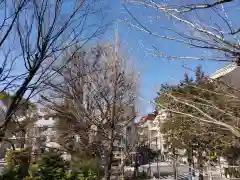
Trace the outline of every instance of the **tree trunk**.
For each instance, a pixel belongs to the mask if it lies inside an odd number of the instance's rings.
[[[192,180],[192,149],[190,144],[189,143],[189,148],[187,152],[188,156],[188,160],[189,172],[189,180]]]
[[[176,161],[174,157],[173,162],[173,166],[174,176],[174,180],[177,180],[177,174]]]
[[[112,160],[113,154],[111,153],[109,153],[109,157],[107,157],[107,164],[105,170],[105,178],[103,179],[110,180],[111,174]]]
[[[192,149],[192,153],[191,151],[192,157],[192,174],[194,178],[195,176],[195,165],[194,158],[193,147]]]
[[[147,154],[148,162],[148,166],[147,175],[150,176],[151,176],[151,167],[150,156],[150,152],[148,150]],[[150,144],[149,142],[149,146],[150,148]]]
[[[199,180],[203,180],[203,158],[202,153],[200,149],[198,149],[198,158],[199,172]]]
[[[139,161],[138,152],[136,152],[135,157],[134,171],[133,178],[135,178],[135,180],[138,176],[138,172],[139,162],[138,164]]]
[[[175,150],[175,148],[173,148],[173,167],[174,175],[174,179],[177,180],[178,179],[177,175],[178,177],[177,170],[177,163],[176,158],[177,158]]]
[[[106,162],[107,162],[105,166],[105,176],[104,180],[110,180],[112,174],[111,167],[112,169],[113,155],[113,146],[114,138],[112,137],[111,140],[108,151],[106,158]],[[113,137],[113,132],[112,130],[112,135]]]

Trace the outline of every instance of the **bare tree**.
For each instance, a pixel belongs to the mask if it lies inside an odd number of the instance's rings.
[[[12,149],[19,148],[24,148],[26,139],[25,136],[28,130],[27,130],[37,119],[36,105],[27,100],[23,98],[21,102],[20,103],[21,105],[13,116],[11,122],[9,122],[7,129],[5,132],[5,136],[3,132],[1,135],[1,151],[4,152],[6,151],[8,147],[12,146]],[[1,105],[0,109],[1,111],[1,116],[2,114],[0,121],[4,121],[4,115],[6,112],[7,108],[12,101],[13,96],[11,94],[4,92],[2,92]],[[4,155],[4,153],[1,154]]]
[[[5,84],[7,80],[11,78],[11,72],[13,67],[14,57],[12,61],[9,56],[11,53],[11,48],[7,47],[7,43],[11,43],[11,39],[13,38],[9,37],[15,33],[12,32],[16,24],[16,22],[21,12],[25,7],[28,1],[29,0],[19,0],[13,1],[1,0],[0,3],[0,11],[2,15],[2,17],[0,23],[0,33],[1,31],[0,39],[1,55],[3,58],[0,62],[1,63],[0,68],[0,85],[3,86],[0,92],[1,92],[9,88],[9,87],[10,86]]]
[[[40,91],[40,87],[44,81],[48,80],[55,76],[56,72],[61,70],[68,62],[59,66],[55,73],[52,70],[52,66],[57,64],[60,57],[63,51],[75,45],[76,43],[81,42],[82,46],[78,47],[80,48],[84,45],[91,39],[102,33],[105,28],[103,25],[103,16],[99,16],[99,22],[95,22],[89,23],[91,18],[97,14],[102,15],[101,10],[96,8],[98,1],[84,0],[56,0],[52,1],[44,0],[22,0],[16,3],[18,8],[12,19],[16,32],[13,39],[8,38],[15,46],[14,51],[10,51],[14,58],[14,62],[18,65],[18,71],[11,71],[11,74],[6,76],[9,77],[1,84],[5,84],[4,90],[10,86],[13,97],[5,115],[5,120],[1,127],[1,131],[5,131],[9,122],[21,103],[21,101],[24,96],[28,99],[36,95]],[[11,68],[11,61],[6,58],[5,64],[10,64]],[[13,25],[9,26],[9,30],[13,29]],[[6,31],[6,36],[9,31]]]
[[[146,33],[160,40],[164,39],[174,43],[179,43],[182,47],[198,49],[199,53],[195,56],[189,56],[187,53],[186,56],[181,56],[177,54],[166,54],[154,44],[152,49],[148,49],[148,52],[155,56],[172,60],[203,60],[216,61],[239,64],[239,54],[240,50],[239,45],[239,28],[236,24],[235,13],[239,7],[239,2],[234,0],[206,1],[202,1],[202,3],[198,3],[195,1],[164,1],[142,0],[138,1],[132,0],[127,0],[123,5],[128,14],[131,18],[124,19],[124,22],[144,33]],[[234,107],[230,108],[226,107],[224,108],[218,104],[196,95],[195,100],[201,101],[201,103],[196,105],[192,99],[190,100],[178,97],[171,93],[164,93],[167,97],[174,101],[179,105],[183,105],[192,108],[199,113],[197,116],[184,111],[179,111],[179,107],[169,107],[161,103],[162,107],[173,113],[178,113],[184,116],[187,116],[196,120],[206,123],[214,124],[228,130],[237,137],[240,137],[238,125],[239,116],[233,113],[236,107],[236,101],[239,101],[238,93],[239,89],[226,82],[211,79],[216,83],[225,88],[221,93],[213,89],[211,93],[218,95],[219,99],[222,95],[228,99],[228,103],[232,103]],[[213,111],[224,112],[233,117],[232,122],[224,122],[223,119],[217,118],[202,110],[202,105],[203,107],[216,109]],[[141,19],[131,11],[130,6],[128,8],[127,4],[134,5],[138,7],[143,7],[147,9],[148,16],[145,16],[148,20],[141,18]],[[209,92],[209,89],[204,88],[200,88],[200,91],[204,92]],[[193,86],[197,89],[200,87]],[[189,98],[192,96],[190,93]],[[165,24],[162,22],[168,22]]]
[[[230,131],[235,137],[240,137],[239,122],[239,116],[238,112],[239,106],[239,97],[236,95],[234,95],[234,91],[223,85],[212,81],[208,79],[204,79],[205,82],[199,85],[193,84],[182,84],[182,87],[186,87],[193,90],[196,94],[193,93],[189,94],[181,93],[173,91],[162,91],[161,95],[166,97],[168,99],[168,103],[160,103],[157,105],[161,108],[166,109],[170,113],[175,113],[183,117],[186,117],[200,122],[201,123],[205,123],[210,125],[214,125],[220,129]],[[170,103],[173,102],[173,104]]]
[[[155,56],[169,59],[204,60],[210,60],[228,62],[234,62],[239,64],[239,35],[240,29],[236,25],[235,18],[236,14],[235,13],[239,7],[239,2],[232,0],[218,0],[203,1],[202,4],[195,1],[164,1],[142,0],[138,1],[132,0],[127,0],[126,2],[149,9],[148,20],[144,19],[144,22],[132,13],[131,10],[124,5],[125,8],[133,20],[125,19],[124,21],[131,26],[145,33],[147,33],[151,36],[161,39],[165,39],[170,41],[179,43],[186,48],[190,47],[200,50],[199,56],[189,56],[187,53],[186,56],[182,56],[170,54],[166,54],[160,50],[157,46],[153,45],[153,49],[149,51]],[[162,24],[159,26],[152,26],[152,24]],[[165,26],[163,22],[167,22]]]
[[[60,120],[61,119],[70,124],[67,129],[67,133],[77,134],[80,140],[82,149],[89,150],[88,148],[94,144],[97,148],[98,152],[103,155],[105,164],[105,179],[110,179],[112,172],[112,166],[114,158],[114,152],[119,144],[121,138],[126,138],[126,128],[133,123],[136,115],[135,108],[137,85],[136,72],[128,69],[129,59],[125,59],[124,57],[120,57],[119,53],[115,51],[115,47],[107,44],[94,47],[88,51],[82,52],[78,52],[69,65],[62,70],[53,82],[48,84],[51,88],[51,99],[47,97],[43,98],[46,105],[54,111]],[[127,152],[129,156],[129,148]]]
[[[187,88],[187,90],[192,89],[193,93],[184,94],[184,91],[179,93],[174,91],[164,91],[163,89],[162,95],[163,95],[173,100],[173,102],[179,103],[177,107],[171,107],[177,111],[182,107],[186,106],[193,109],[199,115],[195,116],[192,115],[193,118],[199,118],[199,121],[203,117],[202,121],[203,121],[220,126],[222,126],[231,131],[234,135],[239,136],[238,127],[239,116],[238,112],[239,104],[239,98],[237,93],[229,87],[214,81],[206,76],[199,75],[193,84],[193,80],[185,80],[186,82],[182,81],[179,86],[172,87],[172,89],[177,88]],[[235,123],[228,126],[225,122],[230,123]],[[187,112],[182,112],[182,115],[187,114]],[[202,73],[199,70],[196,74]],[[216,114],[218,115],[216,119]]]

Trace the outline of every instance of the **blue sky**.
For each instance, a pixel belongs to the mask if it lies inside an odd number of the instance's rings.
[[[127,51],[128,55],[134,60],[138,70],[140,73],[140,87],[139,94],[140,98],[138,104],[140,116],[153,111],[153,106],[150,102],[156,97],[156,94],[162,83],[178,83],[183,78],[184,72],[188,72],[191,74],[186,68],[181,67],[183,64],[193,70],[196,66],[201,65],[207,74],[211,74],[217,69],[223,66],[224,64],[218,62],[208,61],[196,61],[190,60],[186,61],[174,60],[171,61],[156,57],[154,57],[146,53],[146,49],[156,47],[161,51],[169,55],[175,55],[182,56],[186,55],[191,56],[196,56],[203,52],[182,45],[175,42],[161,39],[154,37],[130,27],[124,22],[118,22],[119,40]],[[119,0],[114,0],[102,1],[109,3],[108,7],[104,9],[106,16],[106,22],[114,21],[116,19],[122,19],[124,18],[131,19],[131,18],[124,9]],[[135,16],[144,24],[148,21],[147,19],[150,14],[155,14],[152,11],[142,7],[134,7],[127,4],[127,7],[132,13]],[[161,31],[161,26],[172,26],[171,21],[166,18],[164,18],[156,23],[147,24],[152,28],[159,31],[163,34],[167,32]],[[108,42],[113,40],[114,29],[111,25],[106,33],[96,41],[101,42]],[[92,20],[97,22],[97,18]],[[185,0],[188,1],[195,1],[193,0]],[[235,17],[239,14],[238,11]],[[236,17],[235,20],[239,20]],[[164,0],[160,0],[158,2],[162,1]],[[181,0],[174,0],[179,1]]]
[[[172,55],[178,55],[182,56],[186,55],[191,56],[197,56],[201,51],[191,48],[182,45],[175,42],[152,37],[146,33],[140,32],[124,23],[118,23],[119,39],[127,48],[131,58],[135,60],[138,70],[140,73],[140,96],[142,97],[139,102],[139,107],[140,115],[143,115],[152,111],[154,106],[148,102],[154,100],[156,93],[159,89],[162,83],[176,83],[183,78],[185,72],[191,74],[193,73],[180,65],[183,65],[188,67],[193,70],[196,66],[201,65],[203,69],[207,74],[211,74],[219,68],[225,64],[214,61],[207,61],[185,60],[186,61],[178,60],[173,60],[169,61],[158,57],[154,57],[149,54],[145,52],[147,48],[151,48],[155,46],[161,51],[167,54]],[[121,19],[126,17],[131,19],[124,10],[120,2],[118,1],[113,1],[111,4],[111,8],[108,12],[108,18],[113,19],[118,17]],[[132,6],[127,6],[131,12],[138,17],[140,21],[144,23],[145,17],[149,15],[148,10],[139,8],[132,8]],[[112,40],[114,28],[112,26],[105,35],[103,39],[106,40]],[[159,21],[160,24],[150,24],[154,28],[159,28],[156,26],[169,26],[171,22],[165,19],[163,21]]]

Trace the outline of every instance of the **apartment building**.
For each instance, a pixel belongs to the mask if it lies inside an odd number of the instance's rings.
[[[238,89],[240,88],[240,80],[239,82],[240,74],[240,66],[234,63],[230,64],[221,68],[215,72],[209,77],[212,79],[217,79],[222,81],[226,83],[226,84],[235,88]]]
[[[164,142],[163,135],[160,131],[161,125],[167,117],[166,111],[162,110],[161,111],[148,114],[142,117],[138,123],[138,129],[139,141],[146,144],[147,145],[149,145],[151,149],[156,150],[161,150],[162,153],[164,150]]]
[[[136,126],[134,122],[135,121],[131,121],[126,124],[123,123],[122,127],[119,127],[119,138],[115,141],[114,142],[114,150],[113,152],[115,164],[119,164],[126,158],[125,155],[129,153],[128,152],[133,155],[134,155],[135,151],[137,138],[136,133]],[[126,159],[129,159],[131,162],[132,160],[132,156],[130,156]]]
[[[53,117],[47,117],[46,114],[40,111],[35,112],[31,113],[26,113],[24,117],[21,113],[18,113],[15,118],[16,118],[17,123],[12,121],[9,123],[7,129],[5,133],[5,138],[9,141],[2,141],[0,145],[0,159],[5,157],[6,150],[13,149],[13,144],[15,149],[30,148],[33,152],[34,153],[39,153],[47,148],[47,144],[48,144],[52,141],[54,141],[55,132],[53,128],[54,121]],[[6,105],[7,107],[5,100],[3,103],[1,100],[0,107],[1,114],[0,119],[0,123],[4,123],[4,115],[6,111]],[[19,124],[24,128],[23,132],[20,128],[19,130]],[[50,149],[51,145],[51,143],[49,147]]]

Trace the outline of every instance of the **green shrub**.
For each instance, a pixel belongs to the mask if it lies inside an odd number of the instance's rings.
[[[39,165],[37,164],[31,164],[29,168],[30,177],[31,176],[35,176],[35,175],[37,172],[39,168]]]
[[[61,158],[61,154],[55,152],[51,152],[43,154],[37,164],[33,164],[29,166],[29,173],[23,173],[22,169],[23,167],[21,161],[15,160],[10,159],[10,157],[17,158],[22,156],[15,156],[15,151],[9,151],[6,160],[6,170],[3,175],[1,179],[8,180],[96,180],[100,179],[99,172],[99,164],[97,159],[91,158],[87,160],[85,159],[77,159],[70,167],[70,163]]]
[[[60,154],[56,153],[47,153],[43,155],[39,163],[38,164],[39,169],[34,174],[35,177],[46,180],[58,180],[67,179],[67,174],[69,165],[67,161],[65,161],[61,158]]]
[[[74,154],[73,153],[71,160],[71,164],[70,162],[71,169],[73,174],[83,174],[84,177],[88,177],[90,172],[90,174],[95,174],[100,179],[104,174],[104,172],[100,165],[100,158],[94,155],[86,153],[86,152],[81,152]]]
[[[71,176],[71,180],[98,180],[99,179],[95,171],[94,173],[92,170],[89,170],[87,174],[85,175],[82,173],[76,174]]]
[[[33,177],[28,177],[24,179],[27,180],[96,180],[98,179],[97,172],[93,169],[95,168],[91,168],[92,161],[89,162],[84,165],[87,165],[81,168],[82,169],[74,170],[70,170],[70,166],[69,162],[66,161],[61,158],[61,154],[55,153],[45,153],[47,154],[43,155],[37,166],[33,167],[32,167],[35,171],[31,173]],[[35,168],[39,168],[36,172]]]
[[[28,176],[28,170],[30,161],[30,157],[28,152],[23,150],[10,150],[6,152],[5,158],[4,171],[0,179],[9,180],[19,180],[24,179],[24,177]]]
[[[5,163],[4,167],[7,169],[11,169],[12,168],[16,165],[20,165],[25,167],[28,168],[30,160],[30,157],[29,152],[26,151],[22,149],[18,150],[8,150],[5,156]]]

